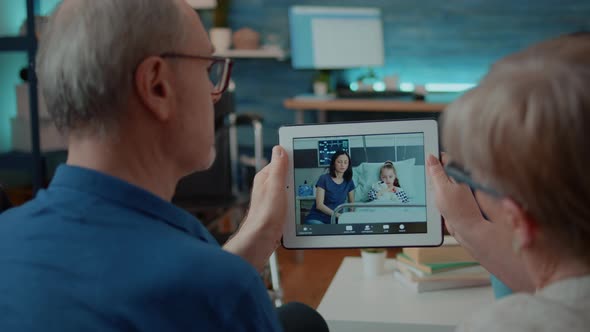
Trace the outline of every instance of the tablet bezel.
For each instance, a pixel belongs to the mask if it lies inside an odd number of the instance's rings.
[[[388,247],[403,247],[438,246],[442,244],[443,237],[441,216],[435,204],[435,199],[428,176],[425,173],[426,185],[427,233],[411,234],[323,235],[308,235],[296,236],[295,207],[296,192],[295,185],[293,152],[294,138],[309,138],[364,135],[395,134],[414,133],[418,132],[424,134],[424,161],[431,154],[439,157],[439,146],[438,125],[436,120],[428,119],[426,120],[403,120],[368,122],[333,123],[305,125],[282,126],[279,130],[280,145],[286,150],[289,157],[289,166],[287,180],[288,207],[282,242],[283,246],[288,249],[339,248]]]

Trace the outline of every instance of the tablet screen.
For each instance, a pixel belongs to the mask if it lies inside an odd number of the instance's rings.
[[[296,236],[360,235],[383,234],[410,234],[427,233],[426,182],[424,140],[424,132],[409,132],[396,134],[378,134],[293,138],[293,160]]]

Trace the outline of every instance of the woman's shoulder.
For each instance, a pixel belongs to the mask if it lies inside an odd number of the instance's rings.
[[[331,175],[329,173],[325,173],[321,175],[318,179],[318,181],[326,181],[331,179]]]
[[[492,306],[485,308],[474,315],[468,320],[459,325],[457,331],[553,331],[561,329],[560,327],[569,326],[568,331],[585,331],[590,321],[586,314],[584,314],[584,310],[576,310],[569,306],[559,302],[539,296],[521,293],[506,297],[494,303]]]
[[[319,176],[317,181],[316,182],[316,186],[322,188],[326,189],[329,185],[330,175],[328,174],[323,174]]]

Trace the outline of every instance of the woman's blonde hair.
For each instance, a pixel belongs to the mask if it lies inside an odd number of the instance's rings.
[[[471,172],[476,180],[486,184],[521,204],[538,223],[543,230],[572,253],[590,261],[590,178],[587,169],[590,165],[590,151],[586,145],[587,135],[590,131],[590,53],[590,39],[585,37],[577,48],[570,45],[569,52],[556,54],[537,46],[497,63],[479,85],[447,108],[442,116],[443,130],[443,144],[452,159]]]

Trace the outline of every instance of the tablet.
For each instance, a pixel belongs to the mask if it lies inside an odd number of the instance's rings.
[[[280,145],[288,152],[290,162],[287,183],[289,201],[287,219],[282,240],[283,246],[290,249],[323,248],[437,246],[442,243],[442,224],[426,174],[425,164],[428,154],[439,155],[438,131],[437,121],[430,120],[411,120],[286,126],[279,128]]]

